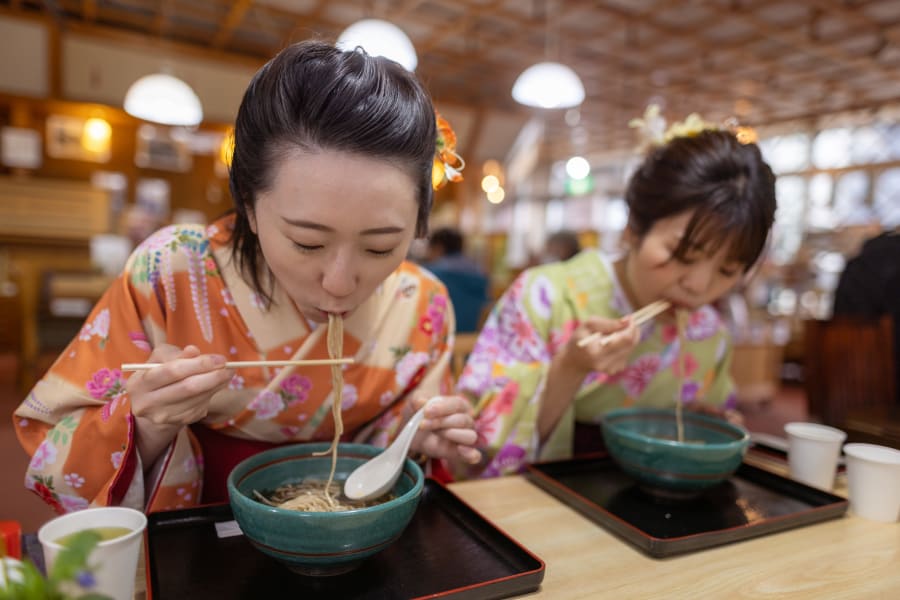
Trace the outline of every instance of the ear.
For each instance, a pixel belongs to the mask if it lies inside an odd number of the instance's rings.
[[[629,220],[620,237],[620,245],[622,249],[626,251],[639,248],[640,242],[640,238],[634,231]]]

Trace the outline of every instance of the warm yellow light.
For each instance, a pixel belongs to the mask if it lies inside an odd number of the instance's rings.
[[[496,159],[488,159],[483,165],[483,174],[496,177],[502,187],[504,183],[504,178],[502,166]]]
[[[502,171],[501,165],[497,160],[493,159],[488,159],[483,166],[483,173],[486,175],[491,175],[498,176]]]
[[[91,118],[86,120],[83,129],[81,142],[84,148],[90,152],[101,153],[108,151],[111,138],[111,127],[109,123],[101,118]]]
[[[743,144],[750,144],[758,141],[758,134],[752,127],[742,126],[736,129],[735,135],[738,141]]]
[[[489,202],[493,204],[497,204],[501,203],[504,199],[505,195],[505,191],[502,187],[498,187],[487,194],[487,198]]]
[[[496,176],[492,175],[487,175],[482,179],[481,184],[482,189],[487,193],[490,193],[499,188],[500,184],[499,180]]]
[[[230,167],[231,165],[234,149],[234,139],[233,130],[229,130],[224,137],[220,146],[219,153],[219,158],[224,165]]]

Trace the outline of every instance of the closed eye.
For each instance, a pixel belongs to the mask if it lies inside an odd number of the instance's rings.
[[[297,247],[301,252],[305,252],[307,253],[316,251],[321,249],[324,247],[321,245],[307,245],[296,242],[294,242],[295,247]]]
[[[392,248],[391,249],[383,250],[370,249],[366,251],[375,256],[382,257],[386,257],[392,255],[396,249]]]

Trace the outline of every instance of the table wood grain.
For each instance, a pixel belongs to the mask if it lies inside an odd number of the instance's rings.
[[[449,488],[465,502],[545,562],[547,570],[540,590],[526,596],[559,599],[700,599],[836,599],[895,600],[900,597],[900,525],[863,520],[849,512],[845,517],[710,549],[662,559],[651,558],[520,476],[452,483]],[[135,600],[146,599],[143,566],[139,565]],[[756,462],[748,454],[748,462],[784,474],[784,466],[775,461]],[[846,482],[841,474],[836,483],[835,493],[846,496]]]
[[[557,599],[635,598],[822,599],[900,599],[900,525],[868,521],[852,515],[828,521],[684,555],[661,559],[651,558],[518,475],[499,479],[453,483],[450,490],[547,563],[541,591],[531,595]],[[846,496],[845,482],[840,475],[834,492]],[[769,469],[784,472],[776,464]]]

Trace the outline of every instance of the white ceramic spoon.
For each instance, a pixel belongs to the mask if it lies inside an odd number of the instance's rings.
[[[370,459],[355,469],[346,480],[344,486],[344,495],[351,500],[369,500],[377,498],[389,492],[392,488],[401,474],[410,444],[425,414],[423,405],[410,419],[390,446],[376,456]]]

